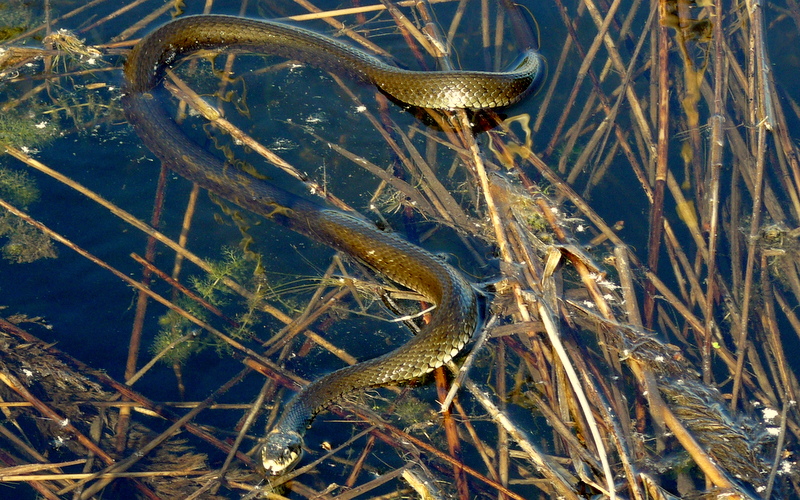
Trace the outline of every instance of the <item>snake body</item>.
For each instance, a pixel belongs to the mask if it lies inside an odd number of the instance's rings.
[[[260,453],[261,468],[268,474],[284,474],[301,457],[303,433],[315,415],[335,400],[355,390],[411,380],[429,372],[449,361],[466,345],[479,324],[479,308],[474,290],[461,274],[434,255],[396,235],[383,232],[357,214],[341,211],[297,196],[233,167],[199,147],[178,128],[158,99],[152,95],[163,78],[165,68],[191,53],[210,49],[280,55],[374,84],[397,100],[416,106],[434,108],[485,108],[512,105],[533,88],[541,76],[541,58],[534,50],[526,53],[511,73],[469,72],[413,72],[401,70],[348,45],[306,30],[277,23],[225,16],[207,15],[182,18],[168,23],[143,38],[132,50],[125,63],[126,92],[122,100],[127,117],[146,146],[173,171],[243,208],[272,219],[289,228],[343,252],[399,284],[417,292],[437,308],[428,324],[411,340],[385,355],[333,372],[308,385],[288,402],[274,428],[268,433]]]

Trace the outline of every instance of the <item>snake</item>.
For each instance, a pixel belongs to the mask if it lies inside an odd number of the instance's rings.
[[[536,88],[542,74],[542,58],[534,49],[528,51],[506,72],[456,71],[412,71],[400,68],[341,41],[305,29],[277,22],[219,15],[197,15],[172,20],[144,36],[131,50],[124,64],[125,85],[122,102],[126,117],[146,147],[169,169],[222,198],[346,254],[391,281],[416,292],[434,308],[429,321],[405,343],[383,355],[332,372],[306,385],[287,402],[272,429],[267,432],[259,449],[256,464],[262,475],[281,475],[292,469],[302,456],[304,434],[315,416],[337,400],[357,390],[414,380],[452,360],[471,339],[481,323],[481,309],[475,288],[462,274],[439,257],[394,233],[382,231],[357,212],[348,212],[294,194],[218,158],[191,140],[175,123],[157,95],[167,68],[189,55],[201,51],[220,51],[281,56],[371,84],[395,100],[413,107],[451,109],[479,109],[505,107],[514,104]]]

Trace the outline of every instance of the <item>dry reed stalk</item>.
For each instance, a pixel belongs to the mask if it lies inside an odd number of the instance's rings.
[[[48,481],[79,479],[87,479],[93,476],[93,474],[83,473],[62,473],[58,474],[32,474],[10,475],[0,475],[0,481],[9,482]],[[141,472],[104,474],[93,477],[105,478],[136,478],[159,477],[182,476],[200,475],[206,472],[182,470],[180,471],[163,471]],[[51,498],[59,498],[55,496]]]
[[[125,371],[125,379],[129,380],[136,374],[143,329],[144,329],[148,302],[148,295],[141,290],[137,297],[134,319],[132,325]],[[167,168],[162,166],[153,203],[153,208],[150,223],[150,227],[159,227],[163,206],[164,192],[166,188]],[[116,449],[117,453],[125,452],[128,427],[130,416],[130,408],[121,408],[116,432],[117,436]],[[147,238],[144,258],[146,262],[153,262],[156,254],[156,239],[151,236]],[[143,267],[140,282],[144,287],[150,287],[152,274],[148,267]]]
[[[731,405],[736,410],[748,341],[749,320],[751,308],[751,297],[756,259],[757,243],[762,211],[762,192],[765,172],[766,138],[767,130],[772,128],[766,116],[753,107],[750,111],[750,117],[757,126],[757,147],[752,153],[756,161],[756,174],[754,184],[750,231],[745,272],[743,302],[737,342],[737,365],[734,374]],[[750,34],[754,37],[751,41],[752,46],[762,46],[763,40],[762,21],[758,14],[761,8],[757,7],[751,14],[755,14],[753,29]],[[753,49],[757,56],[752,59],[751,72],[762,73],[755,68],[766,63],[761,60],[763,52],[759,55],[757,51]],[[755,106],[766,106],[765,102],[757,98],[752,101]],[[754,83],[757,78],[754,74],[750,79]],[[759,92],[758,96],[763,98],[764,94]]]
[[[725,145],[722,126],[723,122],[723,72],[719,70],[723,65],[723,32],[722,28],[723,14],[722,3],[718,0],[713,7],[713,37],[714,49],[713,64],[718,70],[714,72],[713,88],[714,92],[713,105],[713,114],[709,119],[711,127],[709,162],[710,177],[706,200],[707,204],[704,211],[707,215],[708,225],[708,248],[707,271],[709,276],[717,276],[717,247],[719,240],[720,195],[721,169],[723,168],[722,157]],[[708,282],[704,305],[706,322],[705,329],[706,333],[702,352],[703,360],[703,365],[702,369],[704,382],[710,383],[709,375],[711,370],[711,358],[713,338],[711,334],[714,328],[713,310],[716,296],[716,279],[712,279]]]
[[[452,474],[455,480],[456,491],[460,499],[469,499],[469,489],[463,469],[460,464],[462,460],[462,449],[458,430],[456,422],[451,413],[449,407],[439,412],[442,419],[442,425],[444,430],[448,448],[449,455],[457,460],[457,464],[454,464]],[[444,400],[447,396],[449,384],[444,367],[441,367],[434,371],[434,376],[439,400]]]
[[[135,0],[103,17],[87,26],[82,28],[80,32],[88,32],[111,20],[115,19],[129,11],[148,1],[149,0]]]
[[[124,30],[119,34],[111,39],[112,42],[125,41],[126,45],[133,45],[133,42],[129,40],[133,35],[143,29],[157,19],[174,8],[174,4],[170,2],[167,2],[139,20]]]
[[[315,6],[310,2],[306,0],[293,0],[299,5],[304,8],[309,12],[317,14],[321,16],[319,18],[334,28],[335,32],[345,35],[358,44],[362,46],[370,51],[379,55],[390,56],[386,51],[376,44],[352,30],[339,21],[335,17],[324,15],[324,10]]]
[[[657,26],[653,28],[658,34],[658,114],[658,120],[656,145],[657,149],[653,161],[655,168],[655,173],[653,181],[653,201],[650,209],[647,268],[657,274],[663,227],[662,221],[663,217],[664,192],[666,187],[669,134],[670,126],[669,116],[668,51],[667,26]],[[649,282],[645,288],[644,315],[644,323],[646,328],[651,328],[653,324],[654,302],[654,286]],[[660,5],[659,20],[663,23],[664,11],[665,6]]]

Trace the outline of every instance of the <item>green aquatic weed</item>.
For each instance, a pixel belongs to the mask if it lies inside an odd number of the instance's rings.
[[[7,240],[0,250],[4,259],[17,263],[28,263],[45,258],[55,258],[57,254],[51,239],[40,231],[11,214],[5,213],[0,216],[0,236],[5,236]]]
[[[201,276],[193,276],[189,278],[192,287],[202,299],[212,306],[221,308],[229,304],[234,294],[225,282],[234,281],[240,283],[246,282],[252,276],[257,265],[241,251],[233,248],[224,247],[221,260],[207,262],[207,273]],[[171,345],[186,335],[197,331],[197,325],[171,309],[159,319],[161,329],[150,350],[155,354],[167,350],[163,360],[171,364],[182,364],[191,356],[210,346],[214,346],[218,352],[225,352],[229,346],[215,339],[201,341],[194,335],[176,345]],[[228,329],[230,335],[239,338],[246,336],[250,329],[257,321],[256,309],[258,304],[256,300],[247,300],[247,311],[236,316],[239,325]],[[188,298],[183,298],[176,301],[177,305],[199,319],[206,321],[210,315],[199,303]],[[256,292],[253,297],[261,297],[264,295]]]
[[[26,208],[39,199],[40,192],[33,179],[26,172],[0,167],[0,197],[12,204],[22,208]]]
[[[171,310],[159,318],[160,330],[156,336],[150,349],[153,354],[158,354],[165,350],[162,360],[169,364],[182,364],[191,356],[198,353],[208,346],[207,342],[200,341],[197,335],[193,335],[181,342],[177,342],[183,337],[197,331],[197,325],[175,311]],[[195,302],[188,299],[178,300],[177,305],[186,310],[199,319],[206,320],[206,311]]]
[[[34,10],[28,2],[23,2],[16,1],[12,2],[0,2],[0,42],[6,41],[23,33],[32,26],[33,20]]]
[[[206,275],[201,277],[196,276],[191,278],[192,285],[202,297],[215,305],[224,305],[227,301],[226,296],[232,292],[225,284],[226,279],[232,279],[237,282],[246,277],[247,271],[247,261],[242,253],[233,248],[225,247],[222,252],[224,257],[220,260],[207,262],[208,267],[208,271]]]
[[[5,237],[6,241],[0,250],[4,258],[15,263],[28,263],[44,258],[56,258],[56,251],[50,238],[37,229],[12,214],[2,211],[0,215],[0,237]],[[39,199],[39,191],[33,179],[24,172],[0,167],[0,197],[13,205],[25,208]]]
[[[39,117],[33,112],[24,113],[15,109],[0,113],[0,144],[17,147],[27,153],[36,148],[40,148],[48,144],[54,139],[60,135],[60,128],[56,122]]]

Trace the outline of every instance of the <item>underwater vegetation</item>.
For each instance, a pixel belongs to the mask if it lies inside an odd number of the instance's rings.
[[[0,251],[5,259],[15,263],[28,263],[45,258],[55,258],[57,254],[52,242],[48,236],[8,212],[2,211],[0,215],[0,237],[5,239]],[[24,172],[14,170],[0,166],[0,197],[21,208],[25,208],[39,199],[39,191],[33,179]]]
[[[60,128],[53,121],[39,118],[34,112],[23,114],[16,110],[9,110],[0,113],[0,144],[14,146],[27,153],[48,144],[54,139],[60,135]]]
[[[0,42],[10,39],[25,32],[32,25],[34,10],[30,8],[29,2],[15,1],[10,2],[0,2]]]
[[[225,284],[229,279],[242,283],[249,281],[259,267],[255,261],[236,249],[226,247],[222,251],[222,259],[208,262],[208,272],[204,275],[190,277],[190,282],[199,299],[213,308],[220,308],[229,304],[232,298],[238,296]],[[169,364],[182,364],[191,356],[198,353],[208,347],[214,347],[219,351],[225,351],[228,346],[214,338],[198,337],[197,325],[171,309],[159,318],[160,330],[154,340],[150,350],[155,354],[164,352],[162,360]],[[256,298],[248,303],[248,310],[235,319],[228,332],[233,338],[241,338],[249,333],[249,329],[256,321],[256,305],[261,295],[256,294]],[[198,318],[207,321],[209,317],[208,309],[204,308],[199,301],[185,296],[176,300],[176,304]]]
[[[4,238],[0,251],[5,259],[15,263],[29,263],[44,258],[56,258],[56,252],[51,240],[41,232],[7,212],[3,211],[0,214],[0,237]],[[47,120],[38,119],[35,113],[23,113],[13,109],[0,114],[0,147],[7,146],[17,147],[25,153],[34,152],[37,148],[45,146],[60,134],[60,127]],[[26,173],[0,165],[0,197],[19,208],[25,209],[37,201],[40,194],[34,180]]]

